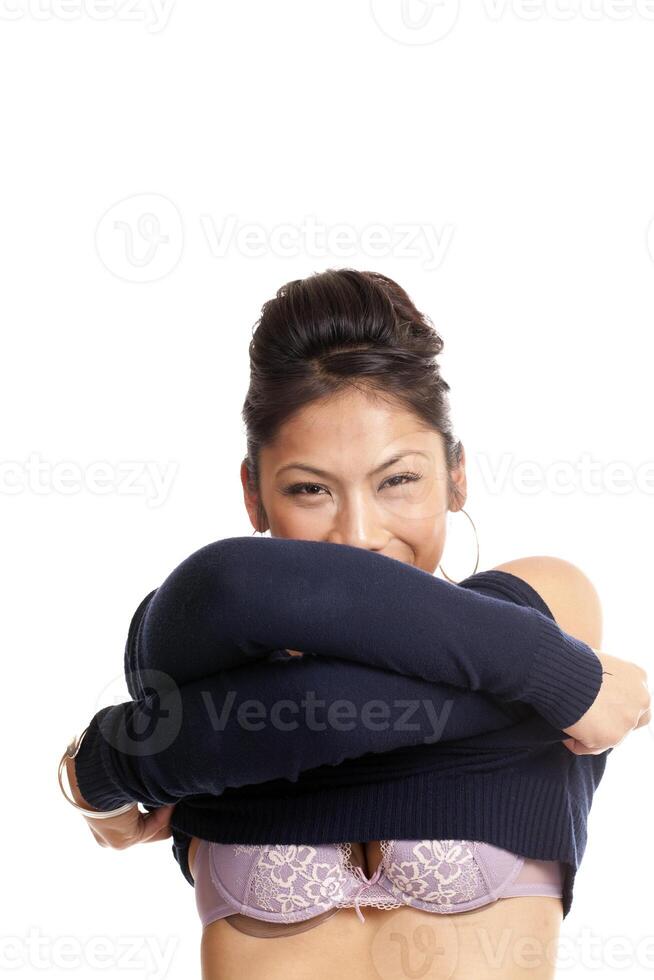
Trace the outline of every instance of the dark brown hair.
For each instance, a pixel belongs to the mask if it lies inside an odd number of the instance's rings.
[[[435,360],[444,344],[429,318],[417,309],[403,288],[383,274],[351,269],[330,269],[282,285],[274,297],[264,303],[249,345],[250,383],[241,414],[246,427],[248,486],[253,492],[259,490],[259,455],[262,448],[274,441],[282,425],[294,414],[312,402],[352,387],[401,404],[429,427],[443,435],[448,472],[460,462],[462,444],[452,433],[447,385]],[[260,528],[266,518],[259,504]],[[457,489],[450,480],[450,494]]]

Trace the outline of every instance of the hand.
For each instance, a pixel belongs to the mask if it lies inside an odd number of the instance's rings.
[[[562,730],[572,737],[562,742],[574,755],[599,754],[620,744],[629,732],[648,724],[651,719],[651,697],[647,684],[647,673],[639,665],[598,650],[593,650],[601,661],[603,674],[601,687],[593,704],[576,723]]]
[[[163,806],[145,814],[141,813],[136,803],[132,809],[116,817],[96,819],[83,815],[93,835],[100,846],[122,850],[134,844],[162,840],[171,836],[172,832],[170,825],[174,804]],[[75,802],[86,809],[95,809],[81,796],[75,773],[74,759],[67,758],[66,763],[68,778],[72,796]]]

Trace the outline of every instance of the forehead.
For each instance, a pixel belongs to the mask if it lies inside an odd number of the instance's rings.
[[[434,466],[443,463],[444,455],[441,434],[428,427],[424,421],[394,400],[372,396],[359,391],[348,391],[307,405],[282,426],[274,443],[262,450],[260,463],[272,472],[290,460],[313,463],[333,472],[356,471],[360,469],[366,472],[392,454],[408,447],[427,453]]]

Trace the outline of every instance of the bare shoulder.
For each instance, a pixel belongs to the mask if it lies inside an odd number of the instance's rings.
[[[558,625],[566,632],[586,643],[594,649],[601,649],[603,622],[601,601],[596,588],[586,573],[576,565],[564,559],[552,556],[532,556],[515,559],[498,565],[494,568],[515,575],[533,587],[550,608]]]

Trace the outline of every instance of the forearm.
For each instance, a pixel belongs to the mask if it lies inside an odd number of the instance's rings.
[[[180,686],[152,692],[148,697],[101,709],[94,717],[76,758],[77,781],[85,799],[99,809],[109,809],[131,800],[159,807],[198,794],[220,795],[225,788],[260,783],[280,778],[296,781],[301,772],[327,764],[335,766],[345,759],[426,743],[444,742],[504,729],[514,721],[509,712],[487,695],[440,685],[351,662],[307,657],[290,661],[250,664]]]
[[[137,690],[142,672],[153,668],[167,672],[179,684],[260,660],[276,649],[296,649],[315,657],[338,658],[501,698],[529,703],[556,728],[569,727],[592,705],[601,684],[601,663],[590,647],[566,633],[541,612],[467,590],[400,561],[345,545],[294,539],[235,537],[216,541],[196,551],[175,568],[152,597],[142,623],[132,683]]]

